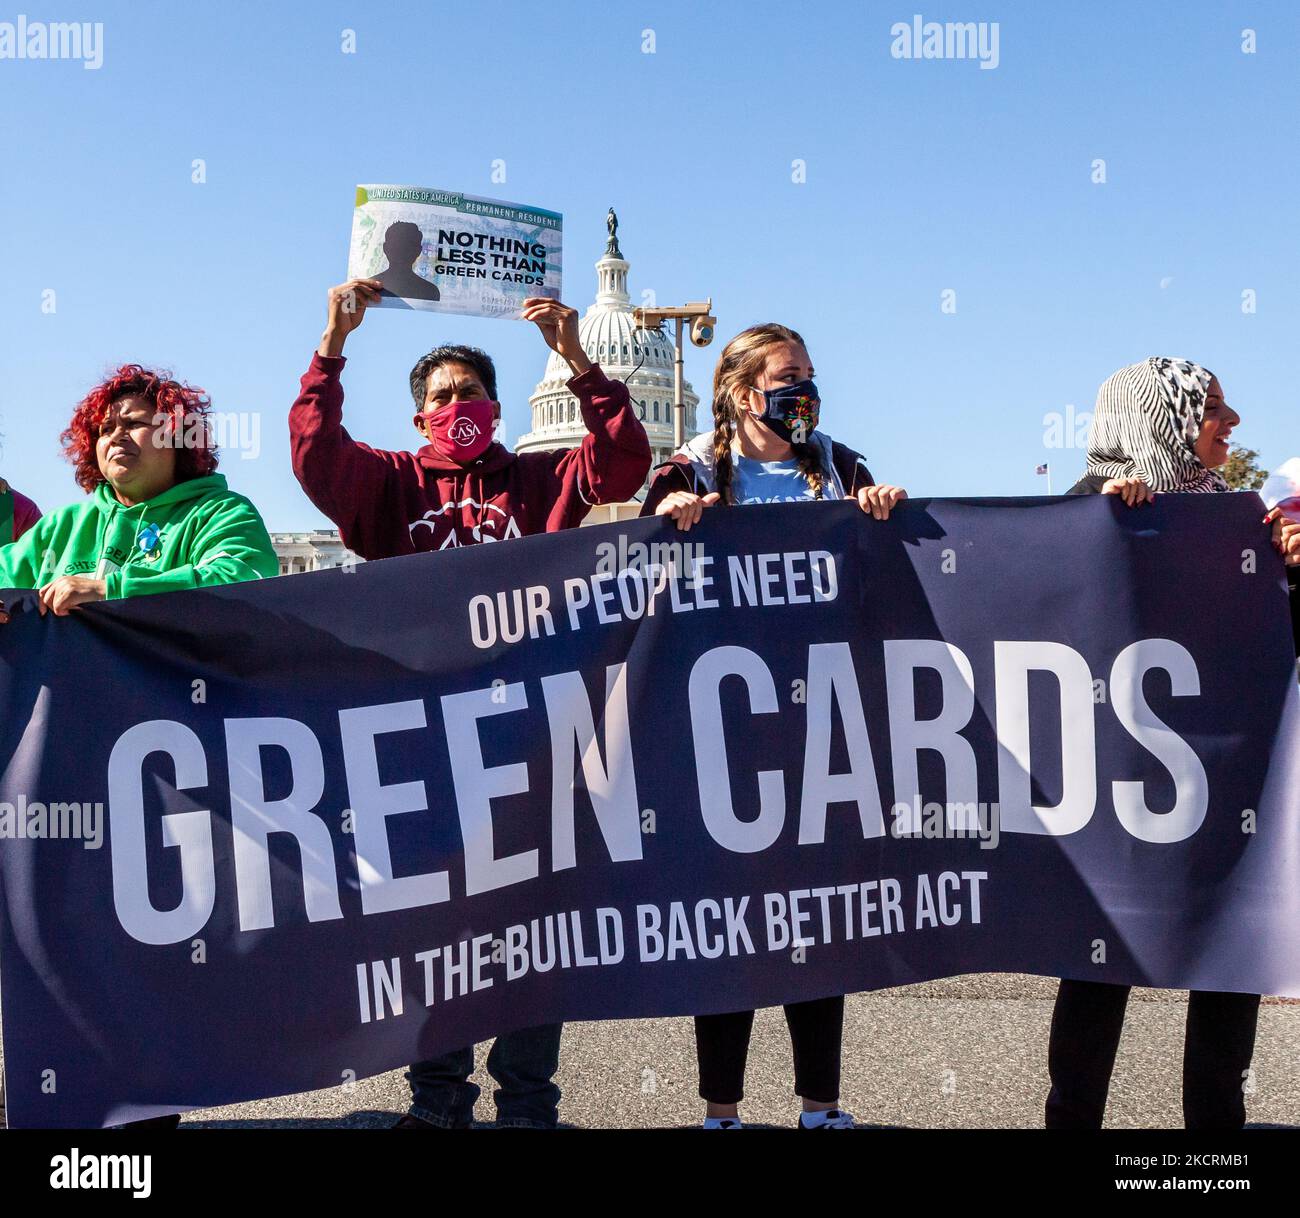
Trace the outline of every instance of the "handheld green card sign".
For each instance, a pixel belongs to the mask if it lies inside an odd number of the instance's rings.
[[[520,318],[524,299],[535,297],[561,298],[562,216],[551,210],[446,191],[412,186],[360,185],[356,190],[348,269],[348,278],[378,278],[382,283],[380,307],[416,309],[483,317]]]

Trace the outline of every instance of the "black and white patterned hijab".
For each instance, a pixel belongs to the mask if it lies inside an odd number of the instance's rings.
[[[1139,478],[1156,492],[1219,492],[1231,490],[1219,473],[1206,467],[1196,455],[1194,446],[1203,421],[1207,392],[1214,374],[1188,360],[1154,357],[1115,372],[1100,386],[1089,437],[1087,474],[1105,478]]]

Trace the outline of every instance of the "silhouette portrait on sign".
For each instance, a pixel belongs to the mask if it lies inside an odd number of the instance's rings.
[[[435,284],[416,273],[413,268],[421,255],[423,236],[419,225],[408,221],[398,221],[389,225],[385,233],[383,250],[389,266],[376,277],[381,281],[383,294],[410,299],[438,301],[441,293]]]

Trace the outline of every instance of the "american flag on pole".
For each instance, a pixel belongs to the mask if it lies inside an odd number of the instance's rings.
[[[1047,474],[1049,467],[1047,463],[1036,466],[1036,474],[1041,476]]]

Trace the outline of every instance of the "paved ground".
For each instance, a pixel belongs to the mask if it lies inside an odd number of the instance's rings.
[[[986,974],[850,997],[845,1031],[843,1103],[863,1124],[920,1127],[1032,1127],[1040,1125],[1046,1085],[1045,1048],[1055,982],[1030,977]],[[563,1119],[576,1127],[666,1127],[695,1124],[699,1118],[692,1031],[689,1019],[574,1024],[566,1027],[559,1082],[564,1092]],[[1179,1090],[1185,996],[1165,991],[1134,991],[1112,1087],[1108,1123],[1118,1127],[1181,1126]],[[405,1106],[408,1087],[398,1071],[353,1086],[188,1114],[186,1127],[291,1125],[370,1126],[388,1124]],[[1261,1013],[1253,1092],[1247,1100],[1250,1123],[1300,1127],[1300,1001],[1266,1000]],[[750,1123],[792,1124],[799,1108],[791,1093],[790,1045],[779,1009],[760,1013],[755,1025],[743,1115]],[[477,1118],[492,1120],[491,1098],[480,1099]],[[481,1065],[487,1046],[481,1046],[477,1081],[491,1089]]]

